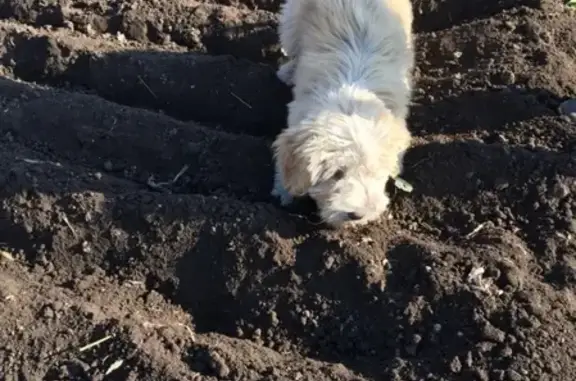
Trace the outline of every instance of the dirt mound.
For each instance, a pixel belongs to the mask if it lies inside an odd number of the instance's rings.
[[[269,194],[273,180],[269,142],[284,127],[290,92],[273,76],[279,56],[275,30],[279,1],[75,1],[0,1],[0,111],[0,280],[0,378],[8,380],[378,380],[547,381],[576,379],[576,253],[575,248],[576,128],[556,112],[561,101],[576,95],[576,14],[558,1],[415,1],[418,54],[417,83],[410,121],[417,142],[407,155],[406,179],[415,186],[412,194],[395,194],[390,214],[377,223],[355,230],[331,231],[316,223],[313,207],[306,201],[289,209],[280,208]]]

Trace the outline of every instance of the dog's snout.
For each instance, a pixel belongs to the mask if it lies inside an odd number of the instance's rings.
[[[354,221],[360,220],[364,217],[360,214],[355,212],[351,212],[347,214],[348,219]]]

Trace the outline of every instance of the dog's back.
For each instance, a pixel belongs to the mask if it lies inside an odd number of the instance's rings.
[[[389,105],[394,113],[400,116],[406,113],[411,86],[410,79],[413,63],[412,38],[412,8],[409,0],[287,0],[292,12],[286,12],[285,19],[292,17],[297,48],[298,63],[295,74],[295,93],[305,93],[333,87],[344,83],[359,84],[372,90]]]
[[[412,6],[409,0],[294,0],[300,7],[301,27],[310,31],[305,34],[311,39],[301,41],[303,47],[313,47],[308,44],[325,44],[329,36],[339,39],[355,37],[354,41],[347,41],[353,44],[377,44],[387,38],[400,33],[404,34],[406,42],[411,43],[412,21]],[[312,37],[318,35],[318,40]]]

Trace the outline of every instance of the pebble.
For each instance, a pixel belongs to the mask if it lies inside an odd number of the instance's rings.
[[[486,353],[492,351],[493,349],[496,345],[495,343],[489,342],[484,341],[477,344],[477,349],[482,353]]]
[[[49,319],[50,319],[54,318],[55,314],[54,311],[50,305],[46,305],[43,310],[42,314],[44,318]]]
[[[462,369],[462,364],[458,356],[457,356],[451,361],[450,366],[450,370],[454,373],[460,373]]]
[[[490,341],[497,342],[504,342],[506,335],[503,331],[495,327],[490,324],[487,324],[483,327],[482,334],[484,338]]]
[[[553,190],[553,194],[556,198],[563,199],[569,195],[570,195],[570,188],[565,184],[561,182],[557,182],[554,186]]]
[[[510,381],[522,381],[522,376],[517,372],[513,370],[508,370],[506,376],[507,374],[507,380]]]
[[[510,186],[510,184],[506,179],[502,178],[497,178],[494,183],[495,188],[500,191],[502,191],[506,189]]]
[[[481,381],[489,381],[490,379],[488,374],[486,370],[482,369],[476,369],[476,371],[475,371],[477,379]]]
[[[471,351],[468,351],[467,353],[465,362],[468,368],[471,368],[473,365],[473,356]]]
[[[559,107],[559,111],[561,115],[565,116],[568,120],[574,123],[576,123],[576,98],[574,98],[563,102]]]
[[[269,314],[270,319],[272,326],[277,326],[279,324],[279,320],[276,312],[274,311],[270,311]]]
[[[504,72],[500,73],[500,79],[503,84],[507,85],[511,85],[515,83],[516,81],[516,77],[514,73],[510,71],[502,71]]]
[[[328,256],[330,257],[326,258],[325,264],[325,268],[329,270],[330,269],[331,269],[334,264],[335,260],[334,256]]]
[[[508,266],[503,269],[503,279],[507,285],[513,289],[518,290],[523,288],[524,280],[524,274],[517,268],[512,266]],[[501,335],[500,333],[497,335]]]
[[[503,358],[507,358],[512,356],[513,355],[513,351],[511,347],[510,346],[506,346],[501,350],[500,354]]]

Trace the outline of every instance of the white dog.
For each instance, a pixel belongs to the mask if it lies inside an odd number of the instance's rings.
[[[283,205],[291,203],[294,196],[308,195],[317,202],[322,220],[330,225],[361,224],[377,219],[387,208],[390,200],[384,189],[389,178],[396,179],[401,172],[404,153],[410,145],[411,137],[405,123],[411,95],[411,78],[414,59],[412,35],[413,14],[410,0],[287,0],[281,11],[279,31],[282,48],[290,60],[279,68],[277,75],[285,83],[293,86],[293,100],[288,106],[288,127],[278,135],[273,145],[276,171],[273,195],[280,198]]]

